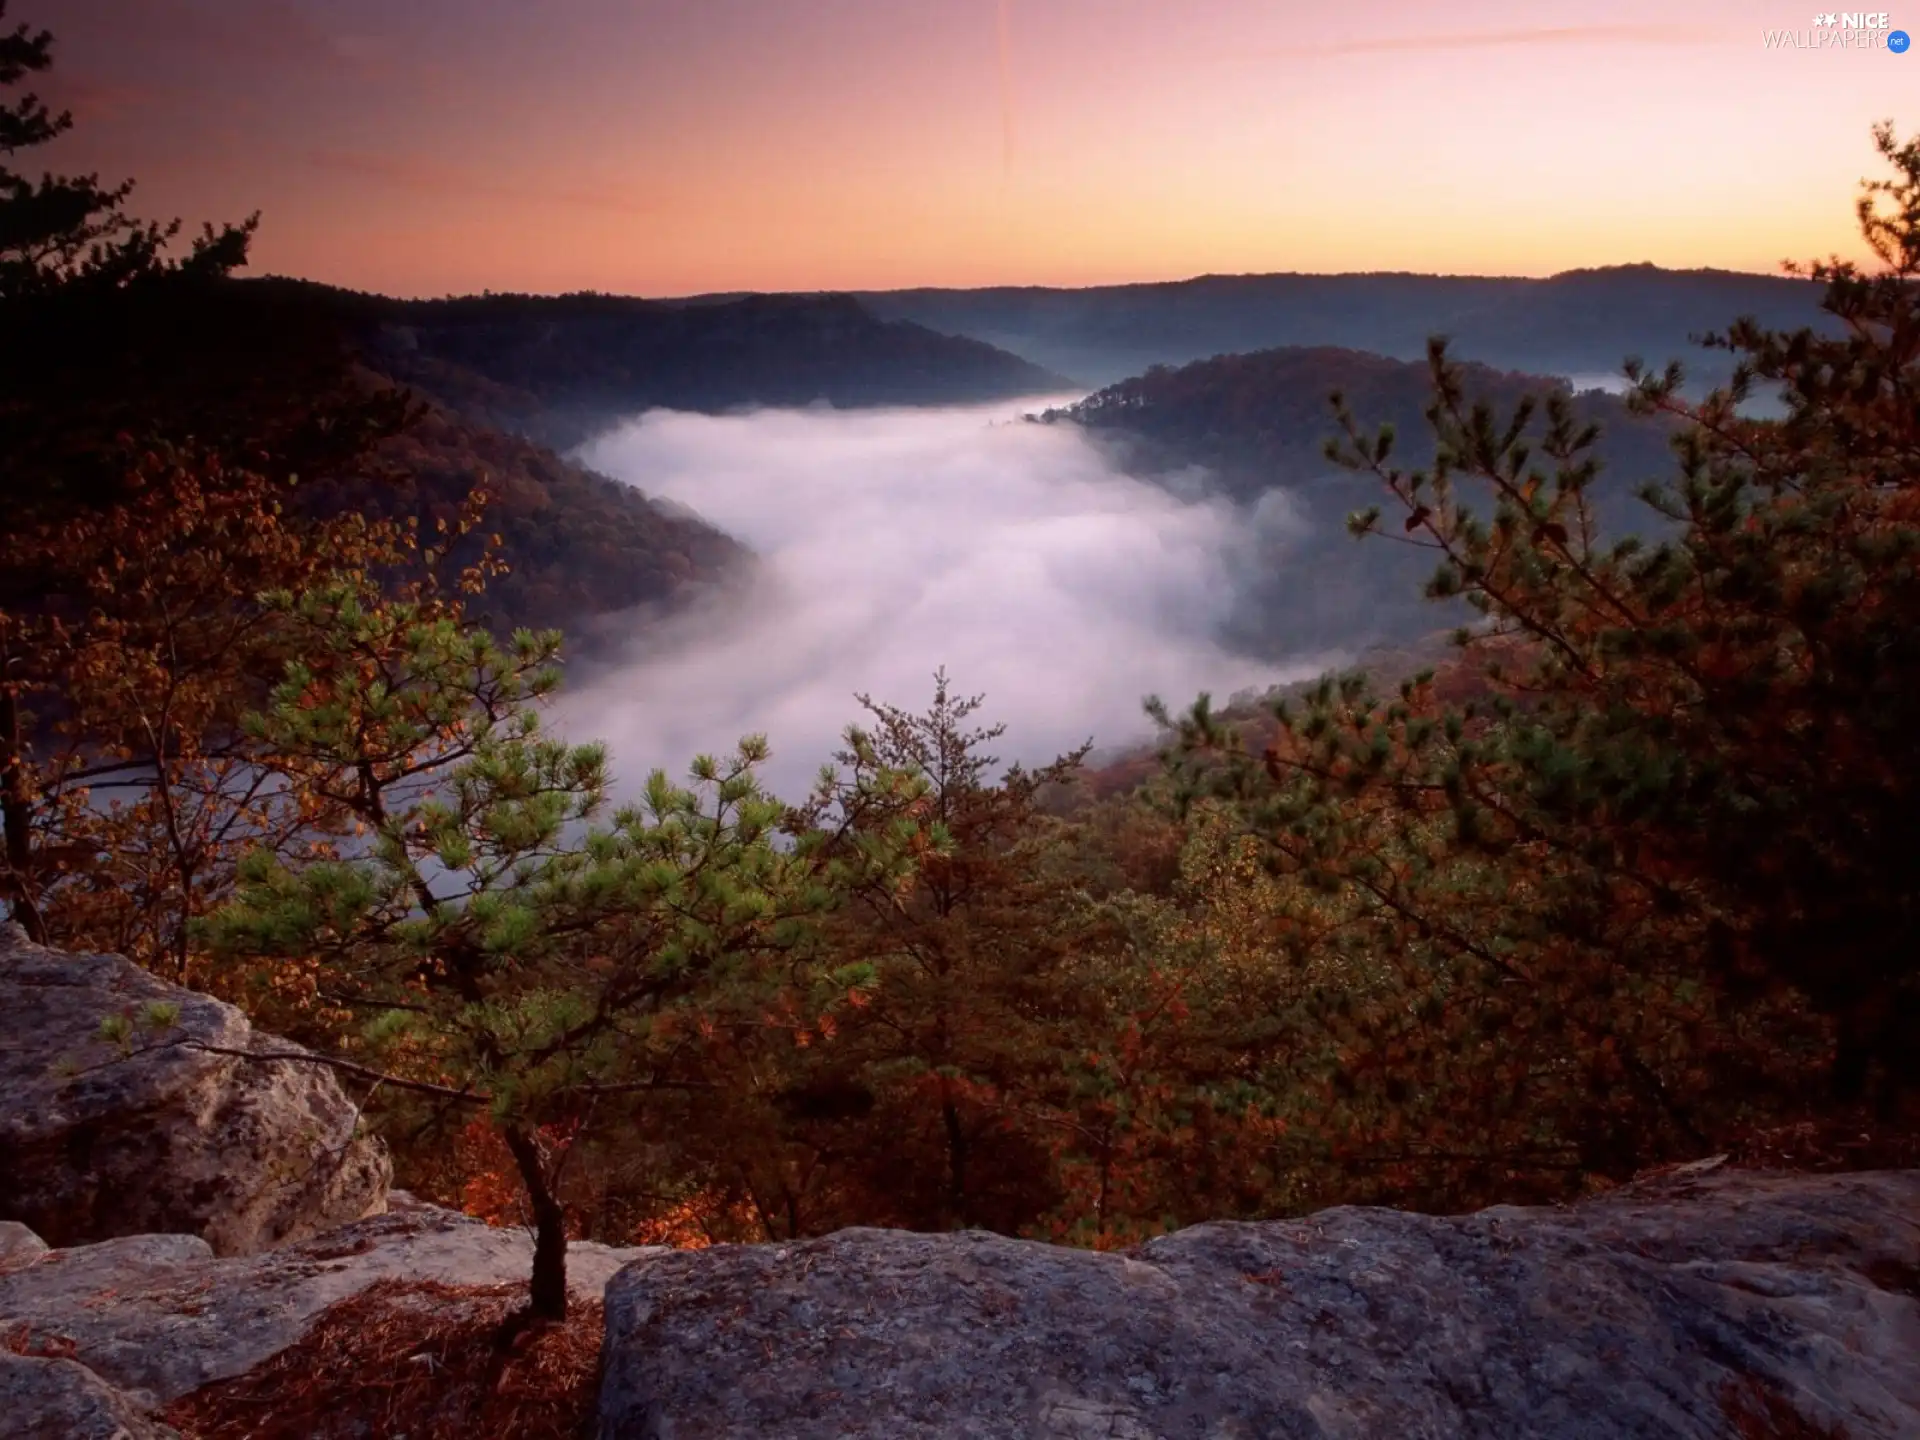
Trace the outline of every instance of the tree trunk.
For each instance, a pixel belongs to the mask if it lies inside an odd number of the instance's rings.
[[[942,1108],[949,1160],[948,1205],[952,1219],[964,1225],[968,1219],[966,1182],[967,1142],[959,1111],[946,1082],[942,1082]]]
[[[3,816],[6,866],[12,882],[7,895],[11,914],[34,942],[44,944],[48,940],[45,924],[34,899],[31,874],[31,810],[27,795],[25,759],[22,747],[17,702],[14,689],[0,680],[0,812]]]
[[[504,1139],[515,1161],[531,1205],[536,1227],[535,1249],[530,1289],[528,1315],[535,1320],[564,1320],[567,1311],[566,1252],[567,1241],[563,1209],[551,1191],[537,1144],[529,1130],[516,1125],[505,1128]]]

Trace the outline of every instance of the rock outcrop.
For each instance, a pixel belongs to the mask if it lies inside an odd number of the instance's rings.
[[[0,1416],[5,1416],[5,1434],[12,1440],[178,1440],[177,1432],[151,1419],[140,1404],[106,1384],[91,1371],[69,1359],[17,1355],[0,1350]]]
[[[1074,1438],[1084,1440],[1289,1440],[1313,1437],[1721,1438],[1735,1433],[1888,1437],[1920,1434],[1920,1173],[1773,1175],[1719,1171],[1678,1175],[1565,1209],[1500,1208],[1454,1219],[1348,1207],[1289,1223],[1199,1225],[1122,1254],[1068,1250],[977,1233],[937,1236],[859,1229],[800,1243],[674,1253],[622,1271],[607,1288],[601,1440]],[[1742,1410],[1774,1428],[1735,1429]]]
[[[362,1221],[309,1241],[253,1257],[219,1258],[199,1237],[174,1235],[124,1237],[88,1246],[48,1251],[0,1275],[0,1355],[9,1343],[57,1355],[97,1383],[79,1389],[72,1375],[0,1378],[0,1404],[11,1385],[34,1386],[46,1406],[112,1401],[127,1416],[146,1417],[201,1386],[243,1374],[303,1339],[327,1309],[389,1279],[463,1286],[524,1285],[531,1270],[532,1240],[525,1232],[499,1229],[437,1207],[415,1203],[403,1211]],[[628,1263],[665,1252],[578,1243],[569,1248],[569,1283],[579,1297],[598,1299],[608,1279]],[[0,1416],[26,1415],[25,1402]]]
[[[383,1146],[358,1134],[358,1113],[330,1072],[312,1063],[244,1059],[195,1047],[254,1054],[298,1052],[284,1041],[257,1035],[238,1009],[165,983],[119,957],[70,954],[33,945],[15,925],[0,926],[0,1220],[21,1221],[57,1247],[152,1232],[200,1235],[220,1255],[247,1255],[329,1230],[381,1209],[392,1170]],[[168,1006],[175,1020],[159,1041],[126,1054],[100,1037],[103,1019]]]
[[[29,1228],[17,1222],[0,1221],[0,1274],[35,1262],[50,1249],[43,1240]]]
[[[1291,1223],[1201,1225],[1122,1253],[1075,1251],[992,1236],[852,1230],[813,1241],[683,1252],[572,1245],[569,1281],[582,1300],[606,1294],[601,1440],[972,1440],[1354,1440],[1377,1436],[1555,1440],[1748,1435],[1856,1440],[1920,1434],[1920,1171],[1826,1176],[1745,1172],[1700,1165],[1575,1206],[1438,1217],[1344,1207]],[[118,958],[50,952],[0,928],[0,1434],[38,1439],[174,1440],[161,1414],[188,1415],[270,1361],[299,1370],[303,1343],[336,1305],[492,1305],[530,1274],[532,1241],[388,1190],[389,1165],[332,1076],[218,1001],[166,985]],[[125,1049],[101,1038],[102,1019],[145,1011],[158,1034]]]

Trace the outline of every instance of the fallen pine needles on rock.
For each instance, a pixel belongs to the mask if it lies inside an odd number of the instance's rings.
[[[603,1324],[601,1304],[575,1301],[565,1324],[525,1329],[505,1351],[495,1343],[505,1318],[524,1302],[524,1286],[459,1286],[396,1280],[379,1283],[327,1310],[305,1338],[247,1374],[202,1388],[169,1406],[165,1419],[190,1440],[487,1440],[571,1440],[584,1432],[593,1410]]]

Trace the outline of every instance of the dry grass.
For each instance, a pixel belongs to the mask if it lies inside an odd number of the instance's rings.
[[[1912,1168],[1920,1164],[1920,1114],[1906,1113],[1890,1119],[1857,1109],[1749,1131],[1729,1146],[1729,1160],[1738,1168],[1831,1173],[1849,1171]]]
[[[525,1300],[523,1286],[453,1287],[430,1282],[384,1281],[327,1310],[304,1339],[243,1376],[202,1388],[174,1403],[164,1418],[190,1440],[505,1440],[571,1440],[590,1432],[604,1319],[600,1303],[573,1303],[566,1325],[528,1329],[505,1351],[495,1342],[503,1320]]]

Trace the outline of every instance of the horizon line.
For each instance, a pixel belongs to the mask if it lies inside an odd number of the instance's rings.
[[[1392,278],[1443,281],[1477,281],[1545,284],[1575,276],[1637,271],[1684,276],[1714,275],[1809,284],[1816,282],[1781,270],[1749,270],[1717,266],[1664,266],[1647,260],[1572,267],[1543,275],[1479,272],[1448,272],[1389,269],[1333,271],[1272,270],[1264,271],[1210,271],[1159,279],[1097,281],[1080,284],[1009,282],[973,285],[929,284],[868,288],[822,286],[779,289],[748,288],[665,293],[587,289],[557,290],[483,290],[401,293],[362,288],[304,276],[272,272],[237,277],[247,281],[293,283],[402,302],[422,302],[490,298],[558,299],[592,297],[659,303],[719,302],[759,298],[845,296],[857,298],[936,292],[958,294],[1010,291],[1082,292],[1170,287],[1225,280],[1296,279],[1321,280]]]

